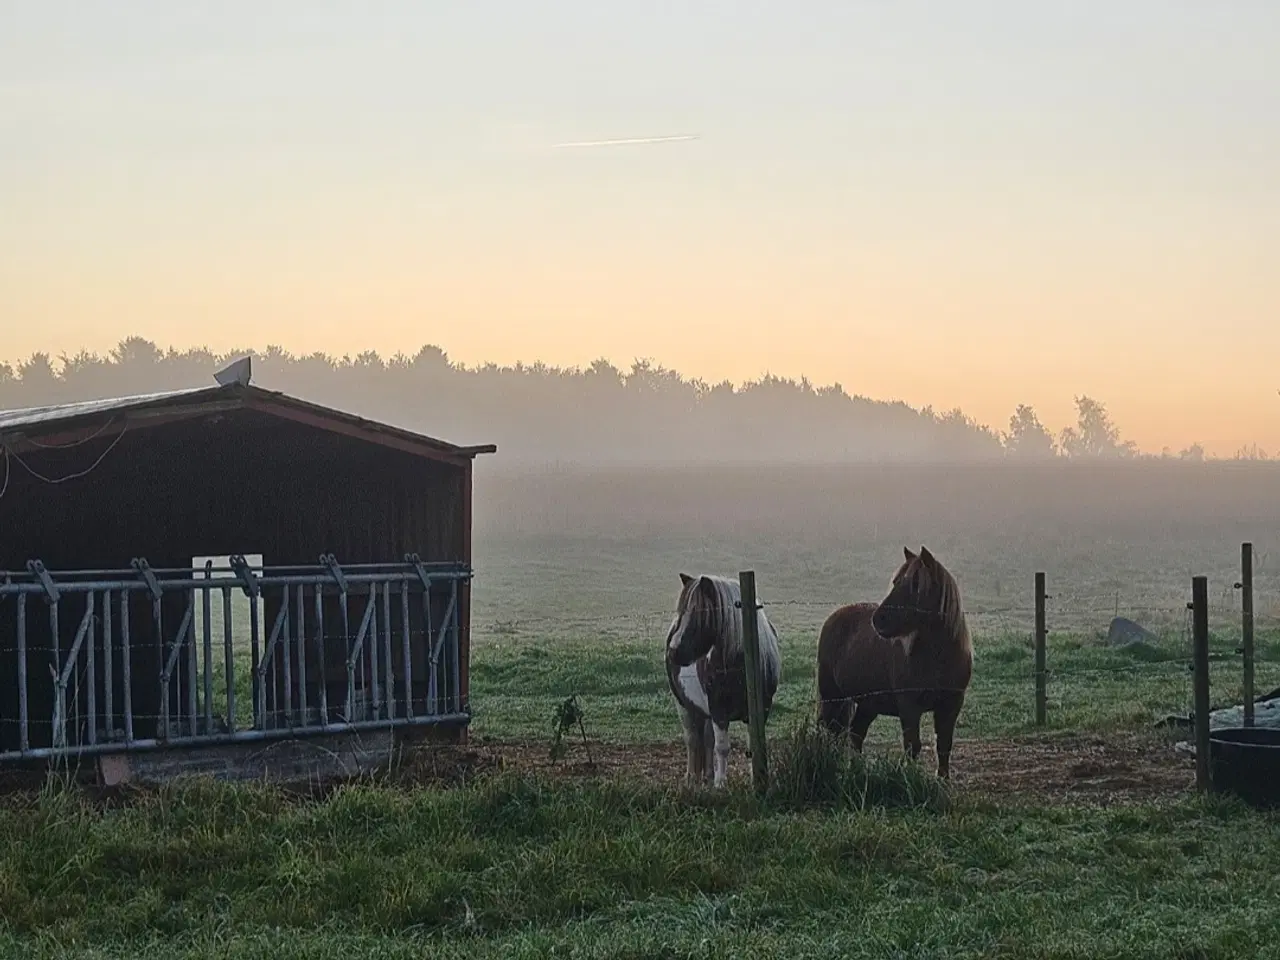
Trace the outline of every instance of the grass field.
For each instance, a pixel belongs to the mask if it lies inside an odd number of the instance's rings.
[[[951,475],[938,482],[949,508],[921,496],[915,479],[843,474],[583,478],[565,473],[490,479],[478,484],[472,686],[474,744],[463,769],[502,759],[508,767],[458,784],[422,765],[384,783],[353,784],[315,800],[264,787],[179,784],[108,806],[59,787],[0,804],[0,953],[21,957],[786,957],[1223,958],[1280,956],[1279,817],[1189,793],[1190,767],[1151,723],[1190,706],[1185,607],[1192,573],[1211,577],[1215,706],[1239,698],[1237,563],[1241,539],[1258,543],[1258,691],[1280,686],[1280,581],[1267,549],[1280,541],[1275,472],[1206,480],[1178,473],[1035,484]],[[919,769],[897,759],[894,721],[877,721],[871,762],[852,764],[795,732],[811,709],[816,628],[837,603],[879,596],[904,544],[931,547],[960,579],[977,645],[976,675],[959,731],[950,791]],[[774,790],[761,800],[743,790],[745,730],[735,731],[734,787],[725,795],[680,790],[679,726],[661,672],[661,649],[681,570],[731,572],[756,569],[763,599],[783,638],[784,680],[770,728]],[[1050,576],[1049,730],[1032,730],[1031,574]],[[575,694],[583,708],[595,769],[579,743],[561,764],[547,759],[556,705]],[[1152,647],[1112,650],[1101,639],[1116,613],[1138,619],[1158,634]]]
[[[20,809],[0,809],[0,947],[13,956],[210,957],[849,957],[1224,958],[1273,956],[1280,927],[1274,908],[1280,889],[1273,862],[1280,834],[1274,821],[1225,805],[1183,801],[1160,807],[1072,810],[969,802],[942,815],[927,809],[788,812],[740,795],[683,799],[651,784],[592,782],[550,785],[507,775],[468,790],[344,789],[321,803],[297,803],[265,789],[180,787],[106,814],[55,791]]]

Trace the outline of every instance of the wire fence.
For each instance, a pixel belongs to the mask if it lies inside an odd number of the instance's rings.
[[[1036,662],[1037,606],[1032,588],[1021,597],[981,598],[963,607],[976,657],[957,736],[967,738],[997,738],[1041,726],[1062,730],[1151,725],[1170,717],[1187,720],[1193,701],[1190,576],[1126,591],[1078,585],[1049,571],[1043,608],[1045,662],[1043,673]],[[480,735],[516,739],[546,737],[565,698],[577,697],[584,706],[591,735],[639,742],[679,738],[663,652],[676,610],[659,599],[624,609],[542,612],[535,601],[518,610],[486,589],[481,577],[470,623],[469,689],[460,691],[460,708],[471,715],[471,729]],[[790,720],[813,715],[819,706],[815,678],[816,644],[822,624],[833,611],[862,598],[825,592],[773,592],[762,577],[760,603],[780,637],[782,679],[771,714]],[[1241,705],[1245,682],[1243,581],[1224,577],[1211,585],[1208,608],[1212,707]],[[209,661],[208,709],[239,730],[252,725],[255,700],[246,666],[253,655],[246,625],[251,600],[235,593],[231,648],[237,667],[233,685],[219,656]],[[1253,693],[1259,697],[1280,688],[1280,576],[1253,577]],[[90,716],[113,713],[103,702],[110,679],[95,704],[87,700],[90,645],[75,663],[67,690],[66,715],[31,716],[28,734],[44,743],[61,720],[76,730]],[[927,685],[904,682],[864,689],[840,700],[868,705],[911,692],[932,696],[957,689],[936,679]],[[43,646],[33,634],[26,648],[31,663],[58,662],[59,649]],[[346,635],[326,616],[325,641],[342,649],[355,642],[355,622]],[[213,603],[207,623],[197,631],[221,641],[224,626],[222,605]],[[0,708],[0,738],[14,741],[15,710]],[[136,704],[135,719],[163,726],[165,713]],[[31,674],[31,689],[56,687],[56,675]],[[428,639],[413,627],[408,635],[415,649]],[[897,738],[896,725],[881,725],[878,737]],[[155,639],[139,635],[134,641],[141,654]],[[100,734],[110,739],[119,733],[107,721]],[[168,648],[160,644],[150,659],[160,661]]]

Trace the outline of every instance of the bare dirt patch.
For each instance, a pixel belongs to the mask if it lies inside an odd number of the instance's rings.
[[[1081,802],[1100,805],[1122,802],[1146,802],[1173,797],[1194,789],[1194,762],[1174,751],[1171,741],[1154,735],[1115,734],[1102,736],[1077,735],[968,742],[960,745],[952,762],[956,785],[964,790],[996,797],[1037,798],[1054,803]]]
[[[1062,734],[958,742],[952,760],[952,785],[958,796],[1062,806],[1079,805],[1096,806],[1160,802],[1186,795],[1194,789],[1194,761],[1174,749],[1171,738],[1157,734],[1121,733],[1104,735]],[[548,741],[477,738],[467,745],[420,746],[406,753],[394,769],[356,779],[406,787],[448,788],[463,785],[487,774],[502,771],[537,773],[560,779],[605,778],[680,786],[686,764],[683,745],[677,742],[570,742],[564,759],[551,760]],[[105,806],[117,806],[154,793],[154,788],[132,787],[106,788],[83,784],[89,795]],[[350,781],[342,779],[289,785],[286,792],[317,799]],[[750,779],[750,758],[737,742],[730,756],[730,780],[742,783]],[[4,795],[34,795],[43,779],[32,772],[19,783],[5,783]],[[921,759],[932,770],[936,759],[928,745]]]
[[[1194,789],[1194,762],[1176,752],[1167,738],[1138,734],[1033,736],[957,743],[952,762],[953,785],[960,794],[1061,804],[1109,805],[1170,799]],[[461,782],[489,770],[534,771],[562,778],[594,777],[640,779],[678,786],[684,773],[684,751],[680,743],[573,743],[564,759],[552,761],[546,742],[478,738],[467,746],[423,750],[409,760],[401,775],[414,782],[444,785]],[[730,777],[740,781],[750,778],[750,761],[743,749],[735,749],[730,758]],[[927,747],[921,760],[932,768],[933,754]]]

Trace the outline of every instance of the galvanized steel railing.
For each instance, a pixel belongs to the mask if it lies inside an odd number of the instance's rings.
[[[412,554],[402,563],[342,566],[329,554],[315,567],[253,567],[240,555],[222,569],[154,569],[138,558],[130,570],[48,571],[40,561],[31,561],[25,573],[0,573],[0,760],[88,755],[187,745],[274,739],[347,730],[466,721],[470,711],[460,689],[459,588],[473,575],[466,565],[422,563]],[[249,599],[247,633],[233,622],[236,591]],[[177,630],[165,631],[165,612],[183,609]],[[74,634],[66,638],[61,624],[67,615],[79,616]],[[214,603],[220,598],[221,637],[215,637]],[[275,610],[263,644],[263,608]],[[360,619],[352,632],[352,603]],[[246,693],[251,713],[242,716]],[[308,683],[308,670],[321,672]],[[40,667],[47,656],[48,676]]]

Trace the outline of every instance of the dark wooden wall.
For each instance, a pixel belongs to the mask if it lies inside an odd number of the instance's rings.
[[[27,560],[39,558],[49,570],[127,569],[133,557],[145,557],[152,567],[189,567],[193,557],[260,553],[266,565],[315,564],[322,553],[334,553],[340,563],[395,562],[411,551],[426,561],[470,561],[470,464],[444,463],[247,410],[128,431],[90,474],[58,485],[47,484],[13,464],[8,490],[0,502],[0,570],[24,571]],[[130,605],[134,713],[145,718],[159,715],[159,678],[163,646],[171,641],[185,611],[186,597],[172,593],[163,601],[163,637],[156,636],[149,597],[136,592]],[[16,629],[12,600],[0,605],[0,746],[17,743]],[[35,650],[47,636],[47,612],[43,600],[28,598],[29,706],[32,717],[48,717],[51,708],[50,651]],[[23,453],[23,459],[37,471],[53,479],[86,469],[115,438],[106,435],[71,449]],[[325,596],[326,634],[334,637],[328,672],[333,691],[345,692],[345,669],[337,685],[341,625],[336,597]],[[79,603],[63,603],[58,642],[65,657],[84,609]],[[49,743],[48,723],[30,729],[33,747]],[[114,668],[117,710],[123,705],[122,663]],[[156,723],[141,720],[134,726],[137,738],[153,736]],[[173,684],[171,710],[184,701],[183,679]],[[264,642],[277,611],[265,605],[262,635]],[[318,683],[319,671],[308,671],[309,686]],[[362,600],[352,597],[351,610],[362,610]],[[318,686],[308,699],[318,704]]]

